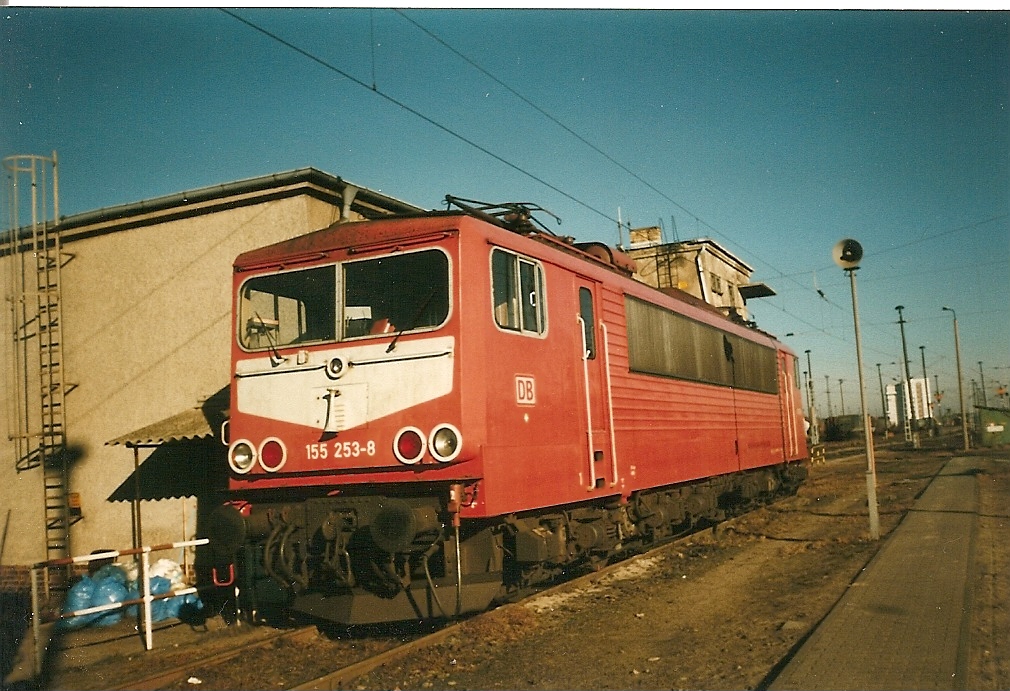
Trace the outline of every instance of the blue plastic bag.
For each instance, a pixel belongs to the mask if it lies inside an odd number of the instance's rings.
[[[96,583],[108,579],[113,579],[125,585],[127,581],[127,575],[124,569],[118,564],[113,563],[104,565],[95,572],[92,578]]]
[[[95,607],[115,603],[120,603],[127,599],[128,592],[125,584],[115,577],[106,577],[96,583],[93,593],[90,606]],[[93,623],[99,626],[111,626],[117,624],[122,620],[123,608],[117,608],[109,611],[98,613]]]
[[[155,622],[164,620],[173,616],[168,613],[168,607],[167,603],[178,598],[171,598],[151,602],[151,620]],[[167,593],[171,591],[171,580],[160,576],[153,576],[150,580],[150,589],[152,595],[159,595]]]
[[[141,596],[136,588],[136,582],[130,582],[127,593],[126,600],[138,600]],[[138,605],[135,604],[125,607],[125,616],[135,618],[138,614]]]
[[[62,611],[64,614],[89,608],[95,588],[95,582],[88,576],[84,576],[71,587],[65,600]],[[91,614],[60,619],[59,627],[65,629],[77,629],[88,625],[94,621],[96,615]]]

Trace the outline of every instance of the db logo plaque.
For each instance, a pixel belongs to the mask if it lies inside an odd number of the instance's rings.
[[[516,375],[515,380],[516,403],[520,405],[535,405],[536,401],[535,382],[534,377],[526,375]]]

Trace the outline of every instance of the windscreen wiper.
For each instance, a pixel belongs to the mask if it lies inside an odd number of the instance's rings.
[[[287,358],[281,355],[273,339],[270,334],[270,330],[263,318],[256,311],[254,313],[264,334],[267,338],[271,353],[271,360],[274,365],[278,365],[287,360]]]
[[[434,286],[426,298],[419,308],[403,328],[399,329],[385,351],[387,353],[392,352],[401,335],[405,332],[414,329],[418,320],[431,301],[438,290],[438,286]]]

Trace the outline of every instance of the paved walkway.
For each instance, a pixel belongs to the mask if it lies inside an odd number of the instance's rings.
[[[964,689],[970,600],[972,547],[977,516],[977,496],[974,466],[971,458],[954,458],[948,462],[839,602],[767,688],[772,689]]]

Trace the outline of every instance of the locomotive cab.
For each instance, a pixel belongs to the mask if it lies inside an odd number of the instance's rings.
[[[468,523],[460,533],[459,511],[475,505],[475,483],[479,478],[480,427],[473,423],[461,396],[461,305],[458,218],[403,218],[380,224],[343,224],[240,256],[235,263],[233,378],[228,460],[235,500],[220,508],[210,524],[215,563],[239,562],[241,583],[261,603],[274,601],[348,623],[438,617],[486,607],[501,587],[500,551],[489,532]],[[437,597],[441,585],[456,597]],[[458,584],[471,571],[478,576]]]

